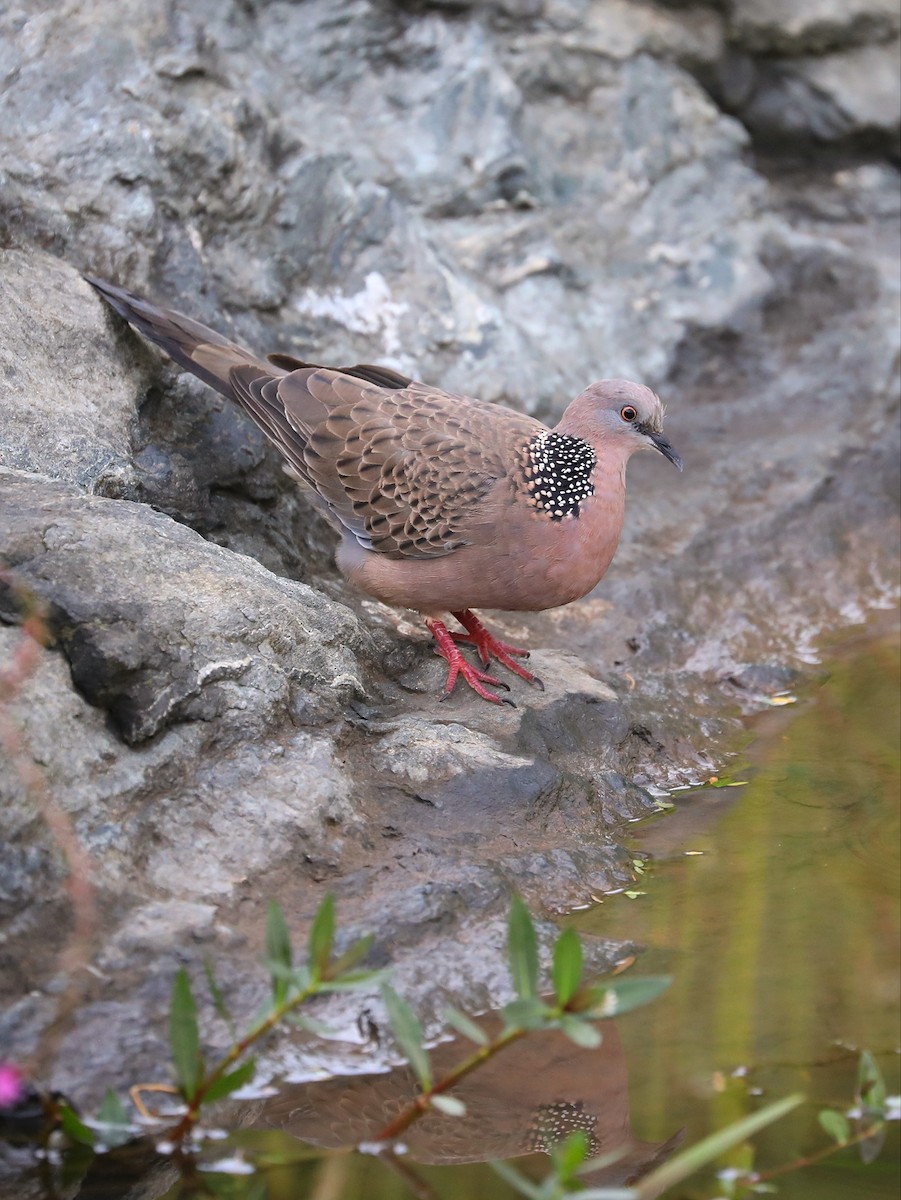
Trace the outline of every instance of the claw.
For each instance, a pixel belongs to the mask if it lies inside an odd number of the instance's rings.
[[[472,611],[468,609],[452,613],[467,632],[449,631],[449,636],[456,642],[472,643],[476,648],[483,665],[487,666],[492,658],[528,682],[536,684],[543,691],[543,685],[537,677],[512,659],[516,657],[529,657],[530,652],[526,649],[513,646],[500,640],[490,633]]]
[[[543,692],[544,684],[539,678],[513,659],[529,657],[529,651],[506,643],[493,636],[469,609],[452,613],[467,632],[448,630],[441,621],[426,619],[426,624],[435,639],[435,652],[450,664],[445,689],[440,699],[443,703],[452,693],[458,677],[462,675],[467,684],[483,698],[494,704],[505,704],[515,708],[515,703],[510,699],[493,694],[484,684],[509,692],[509,686],[486,671],[479,670],[467,662],[459,648],[459,643],[472,644],[476,649],[482,665],[487,668],[493,659]]]
[[[427,619],[426,624],[436,641],[436,652],[448,662],[449,668],[445,689],[440,698],[440,702],[446,701],[452,693],[458,677],[462,676],[478,695],[492,703],[515,706],[511,700],[495,695],[483,685],[488,684],[506,691],[510,690],[509,685],[486,672],[479,670],[466,661],[451,634],[441,622]]]

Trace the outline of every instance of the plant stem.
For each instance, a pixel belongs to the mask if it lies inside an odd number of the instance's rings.
[[[274,1028],[286,1015],[316,994],[319,989],[318,982],[311,981],[305,988],[273,1008],[271,1012],[239,1040],[235,1042],[211,1072],[205,1076],[195,1095],[190,1100],[186,1111],[169,1135],[176,1142],[180,1144],[198,1122],[205,1096],[211,1085],[220,1079],[246,1052],[251,1046]]]
[[[391,1148],[387,1148],[379,1156],[380,1160],[388,1166],[406,1183],[416,1200],[439,1200],[433,1188],[415,1172],[412,1167],[397,1156]]]
[[[394,1141],[413,1123],[431,1109],[431,1097],[449,1091],[467,1075],[505,1048],[524,1036],[527,1031],[522,1028],[513,1028],[506,1031],[475,1052],[433,1085],[429,1091],[420,1094],[392,1121],[374,1136],[376,1141]]]
[[[772,1179],[815,1164],[842,1150],[853,1147],[865,1141],[876,1133],[883,1122],[879,1122],[875,1125],[870,1126],[845,1141],[828,1145],[819,1151],[807,1156],[799,1158],[766,1171],[748,1173],[739,1181],[744,1186],[752,1186],[759,1182],[767,1182]]]
[[[96,906],[93,881],[93,864],[77,835],[72,817],[52,795],[45,771],[33,757],[17,721],[8,710],[39,666],[43,648],[52,642],[44,605],[12,572],[0,566],[0,584],[9,588],[22,613],[21,636],[9,662],[0,671],[0,748],[66,862],[68,876],[65,885],[72,906],[73,926],[66,945],[58,955],[57,970],[65,980],[65,986],[57,1001],[56,1013],[50,1024],[43,1030],[38,1047],[24,1066],[29,1077],[40,1077],[46,1074],[63,1035],[83,994],[86,967],[90,960],[97,928]]]

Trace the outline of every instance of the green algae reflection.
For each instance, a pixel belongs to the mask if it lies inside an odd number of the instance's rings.
[[[894,1094],[899,1088],[899,974],[901,970],[899,780],[901,765],[898,640],[894,637],[834,665],[828,679],[793,710],[770,715],[751,754],[749,786],[718,790],[678,800],[678,810],[638,834],[636,850],[649,851],[657,861],[636,900],[611,896],[579,925],[606,936],[628,938],[648,947],[638,969],[668,971],[676,980],[664,1002],[624,1020],[620,1030],[629,1055],[633,1128],[644,1138],[660,1138],[684,1124],[688,1143],[752,1110],[754,1104],[800,1089],[812,1103],[758,1138],[760,1168],[795,1158],[823,1144],[815,1115],[822,1105],[850,1102],[859,1046],[873,1050]],[[864,1200],[898,1196],[897,1123],[878,1162],[862,1169],[850,1150],[819,1167],[779,1179],[779,1194],[786,1200]],[[678,1195],[710,1195],[700,1187]]]

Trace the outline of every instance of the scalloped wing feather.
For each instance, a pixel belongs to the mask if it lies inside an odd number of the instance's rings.
[[[248,368],[237,368],[231,375],[237,398],[280,449],[295,474],[321,498],[333,518],[365,548],[394,558],[428,558],[446,555],[471,542],[480,504],[519,462],[518,450],[542,425],[532,419],[502,407],[440,391],[415,382],[389,388],[361,375],[351,376],[328,368],[302,367],[283,376],[250,378]]]

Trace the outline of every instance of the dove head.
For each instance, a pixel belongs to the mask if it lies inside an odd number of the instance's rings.
[[[648,448],[657,450],[681,471],[683,464],[681,458],[662,433],[664,409],[659,399],[649,388],[627,380],[613,379],[591,384],[568,406],[554,432],[583,438],[599,451],[614,451],[624,462],[636,450]]]

